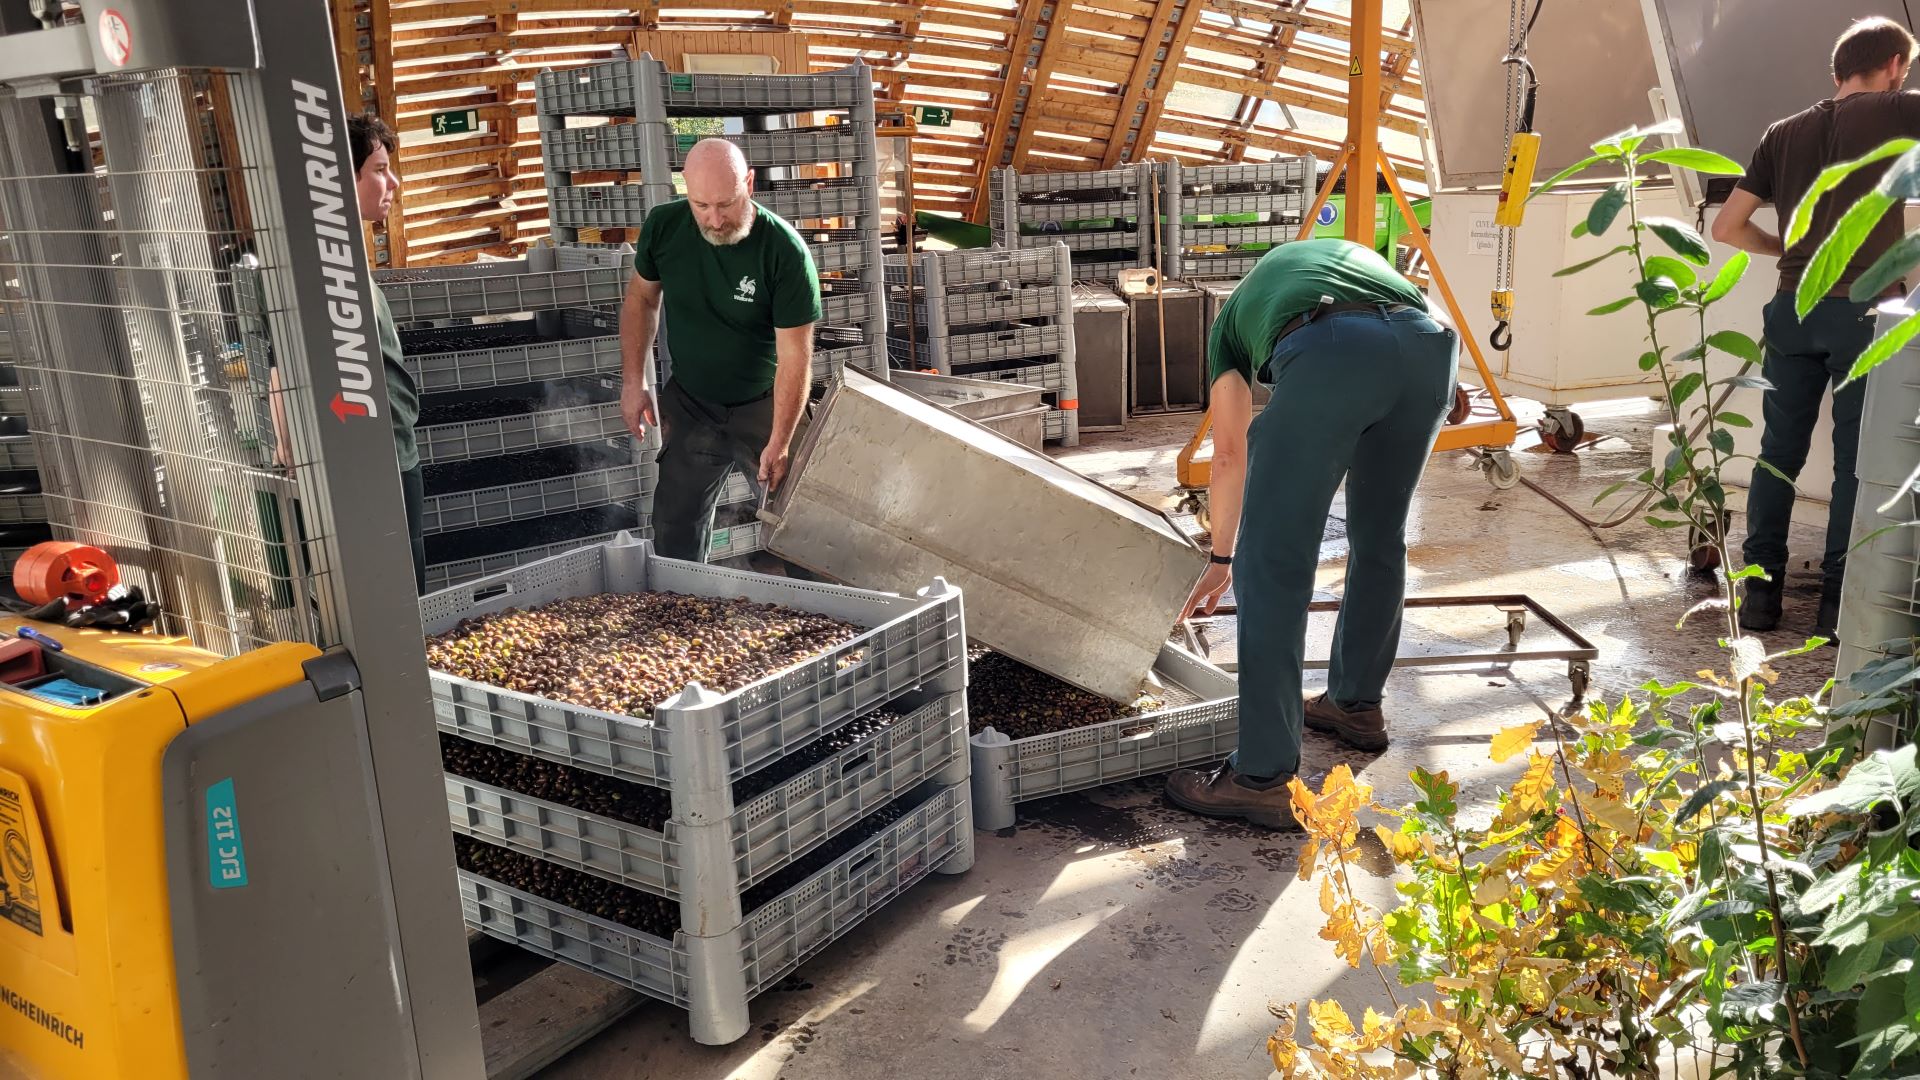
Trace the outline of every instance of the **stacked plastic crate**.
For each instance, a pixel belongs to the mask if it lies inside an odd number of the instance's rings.
[[[655,435],[640,445],[626,429],[618,404],[620,363],[616,308],[626,286],[628,256],[618,251],[541,246],[525,260],[379,272],[376,276],[399,326],[408,367],[422,395],[417,437],[426,485],[424,512],[428,589],[435,590],[648,526],[643,499],[650,496],[657,475]]]
[[[813,377],[821,382],[848,363],[885,378],[885,322],[880,189],[872,73],[863,64],[820,74],[771,76],[672,73],[650,56],[539,75],[536,86],[553,228],[557,236],[573,240],[584,230],[619,228],[638,230],[650,208],[678,197],[673,176],[699,137],[677,133],[669,121],[680,118],[736,119],[745,130],[727,135],[756,171],[755,200],[796,227],[808,243],[821,278],[823,316],[816,331]],[[735,472],[722,499],[708,560],[738,559],[760,548],[752,485]],[[668,374],[672,368],[670,327],[661,354]]]
[[[1051,411],[1044,417],[1046,439],[1067,446],[1078,445],[1078,392],[1073,324],[1073,266],[1068,246],[1053,242],[1012,250],[997,248],[924,252],[909,267],[903,255],[887,259],[889,351],[897,364],[942,374],[1038,386],[1046,390]]]
[[[33,441],[28,432],[25,399],[15,364],[11,332],[0,322],[0,574],[10,574],[14,561],[34,544],[51,538]]]
[[[1091,172],[1019,173],[1009,167],[993,170],[990,233],[995,247],[1017,250],[1063,243],[1071,252],[1074,280],[1114,282],[1121,271],[1154,265],[1154,243],[1151,227],[1154,176],[1152,163]]]
[[[1167,278],[1192,281],[1242,278],[1271,247],[1295,240],[1315,193],[1316,161],[1309,155],[1264,163],[1191,167],[1172,162],[1161,167],[1162,270]]]
[[[747,1033],[749,1000],[930,872],[963,873],[972,863],[972,810],[965,692],[967,654],[959,593],[937,580],[914,596],[899,596],[656,559],[648,544],[623,538],[426,597],[421,606],[426,631],[442,633],[475,616],[599,593],[663,592],[776,604],[838,618],[859,628],[858,635],[812,658],[723,694],[693,684],[643,717],[615,715],[434,672],[432,682],[466,920],[478,929],[690,1010],[692,1035],[703,1044],[727,1044]],[[480,779],[490,757],[533,764],[543,790],[571,793],[545,798]]]

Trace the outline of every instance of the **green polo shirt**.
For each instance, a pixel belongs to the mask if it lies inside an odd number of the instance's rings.
[[[817,323],[822,313],[817,272],[808,247],[789,223],[755,203],[756,219],[747,237],[737,244],[716,247],[701,235],[691,208],[684,199],[654,207],[643,224],[633,264],[642,278],[663,284],[665,322],[673,349],[673,379],[692,396],[715,405],[729,406],[755,400],[773,389],[777,367],[775,330]]]
[[[378,340],[382,358],[398,465],[402,472],[418,467],[420,461],[417,448],[415,429],[420,410],[418,391],[403,362],[404,354],[395,322],[379,285],[372,285]]]
[[[1325,296],[1333,303],[1369,303],[1396,304],[1428,309],[1424,295],[1375,251],[1341,238],[1320,238],[1280,244],[1261,258],[1223,305],[1211,329],[1208,347],[1210,380],[1230,371],[1239,371],[1251,385],[1255,371],[1269,359],[1282,329],[1293,319],[1315,308]]]

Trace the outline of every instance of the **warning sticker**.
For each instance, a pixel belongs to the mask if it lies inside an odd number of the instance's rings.
[[[45,862],[43,845],[36,818],[22,778],[11,772],[0,769],[0,916],[37,935],[43,935],[40,869]]]

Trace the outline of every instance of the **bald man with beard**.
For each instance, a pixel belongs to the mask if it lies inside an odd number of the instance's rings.
[[[636,437],[659,424],[663,439],[652,521],[655,549],[667,557],[700,562],[710,547],[713,514],[730,466],[737,466],[766,492],[778,487],[788,468],[789,446],[809,394],[813,327],[821,316],[819,283],[810,251],[791,225],[752,200],[753,173],[738,148],[723,139],[706,139],[689,149],[683,172],[688,197],[653,208],[642,227],[620,323],[623,364],[622,413]],[[656,389],[648,357],[664,311],[673,350],[672,378]]]

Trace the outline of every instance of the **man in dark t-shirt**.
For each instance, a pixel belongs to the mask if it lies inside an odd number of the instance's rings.
[[[778,486],[787,469],[789,446],[805,405],[811,377],[812,326],[822,315],[818,278],[810,251],[791,225],[752,200],[752,174],[738,148],[723,139],[706,139],[689,149],[683,172],[688,197],[655,207],[644,220],[620,325],[623,359],[622,411],[636,437],[657,422],[663,437],[652,523],[656,549],[666,557],[701,562],[709,550],[713,514],[730,466],[737,466],[766,492]],[[674,348],[672,377],[656,392],[649,355],[663,311]]]
[[[1779,260],[1778,293],[1764,310],[1766,392],[1760,458],[1787,478],[1796,478],[1805,463],[1823,394],[1830,383],[1837,387],[1874,335],[1873,303],[1854,303],[1847,297],[1853,282],[1903,235],[1902,216],[1896,212],[1881,217],[1832,290],[1802,320],[1796,318],[1794,296],[1811,256],[1847,209],[1880,180],[1886,164],[1859,170],[1818,204],[1807,237],[1787,251],[1779,235],[1755,226],[1750,217],[1763,203],[1773,204],[1783,226],[1823,168],[1862,156],[1895,137],[1920,137],[1920,93],[1901,91],[1916,51],[1915,39],[1903,25],[1878,16],[1855,22],[1837,41],[1832,57],[1835,95],[1770,126],[1711,230],[1715,240]],[[1745,630],[1770,631],[1780,624],[1788,538],[1795,488],[1767,469],[1756,469],[1751,483],[1744,560],[1765,570],[1768,580],[1747,579],[1738,620]],[[1822,571],[1823,586],[1815,633],[1833,638],[1857,487],[1855,465],[1865,385],[1856,383],[1834,393],[1834,475]]]

